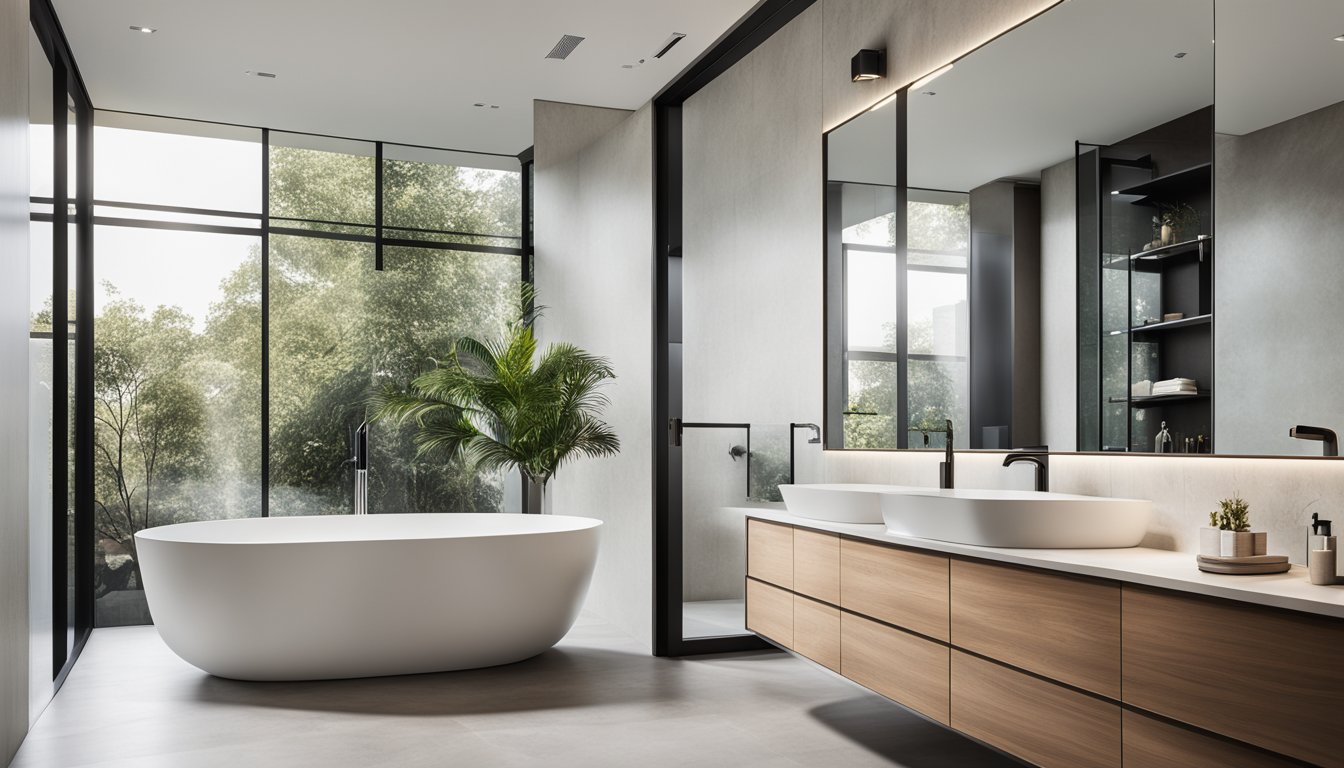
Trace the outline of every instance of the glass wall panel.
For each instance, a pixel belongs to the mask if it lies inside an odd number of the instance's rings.
[[[44,706],[50,695],[53,666],[55,619],[53,595],[54,480],[55,367],[53,321],[53,286],[54,282],[52,222],[33,220],[29,227],[29,296],[30,334],[28,346],[28,395],[29,603],[31,695],[36,707]],[[29,138],[30,196],[50,198],[53,194],[54,146],[53,93],[54,71],[38,38],[30,29],[29,52]],[[34,213],[50,213],[53,205],[33,205]]]
[[[504,158],[386,144],[384,148],[384,223],[385,237],[515,247],[521,243],[521,167],[515,158]]]
[[[257,516],[261,514],[260,431],[260,252],[260,237],[99,225],[95,231],[97,255],[95,309],[95,591],[98,626],[148,623],[132,534],[147,527],[194,520]]]
[[[76,411],[76,344],[78,333],[85,329],[78,328],[75,311],[78,300],[77,288],[79,275],[78,268],[80,250],[78,201],[81,191],[79,187],[79,116],[73,96],[67,95],[66,140],[67,195],[66,206],[68,214],[66,251],[67,341],[65,346],[66,386],[65,398],[66,402],[66,518],[65,528],[66,548],[66,654],[73,652],[77,627],[77,587],[76,506],[77,448],[75,415]]]
[[[259,130],[181,120],[103,112],[96,113],[95,140],[98,148],[94,163],[95,197],[100,201],[143,204],[260,214],[262,194],[261,134]],[[142,209],[101,210],[99,214],[134,218],[162,218]]]
[[[383,272],[371,270],[373,245],[315,237],[274,235],[271,239],[271,515],[340,514],[353,510],[353,432],[365,419],[368,395],[385,384],[402,385],[450,355],[454,340],[465,334],[489,340],[503,333],[513,311],[518,282],[518,257],[410,248],[388,247]],[[412,442],[413,429],[378,423],[370,430],[369,511],[374,512],[499,511],[503,499],[502,478],[432,456],[419,458]]]
[[[269,160],[270,212],[273,226],[372,236],[376,217],[376,146],[371,143],[304,135],[273,132],[270,136]]]

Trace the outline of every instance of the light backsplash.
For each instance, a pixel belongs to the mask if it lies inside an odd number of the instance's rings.
[[[1153,500],[1155,512],[1142,546],[1195,553],[1198,549],[1198,528],[1208,523],[1208,514],[1220,499],[1239,494],[1250,503],[1252,529],[1269,531],[1269,553],[1287,555],[1293,563],[1304,564],[1308,522],[1313,511],[1328,519],[1344,521],[1344,462],[1327,460],[1249,459],[1204,456],[1180,457],[1053,455],[1050,460],[1051,491]],[[824,483],[881,483],[936,487],[940,452],[884,452],[826,451],[824,462]],[[957,453],[956,478],[958,487],[992,489],[1032,489],[1033,475],[1030,466],[1002,467],[1003,453]]]

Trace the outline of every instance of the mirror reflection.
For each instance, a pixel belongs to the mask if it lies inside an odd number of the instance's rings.
[[[1344,40],[1344,6],[1327,0],[1272,4],[1248,0],[1216,0],[1201,0],[1071,0],[994,40],[826,136],[827,444],[830,448],[942,448],[951,419],[955,447],[997,449],[1047,445],[1053,450],[1250,454],[1321,453],[1322,445],[1289,436],[1295,424],[1344,429],[1344,399],[1335,394],[1344,366],[1330,351],[1342,319],[1335,289],[1344,277],[1334,246],[1344,238]]]

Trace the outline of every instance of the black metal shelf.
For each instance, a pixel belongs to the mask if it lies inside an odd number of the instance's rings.
[[[1201,235],[1193,239],[1134,253],[1130,256],[1131,268],[1137,271],[1157,271],[1176,264],[1186,263],[1193,258],[1202,261],[1212,246],[1213,236]]]
[[[1162,395],[1139,396],[1127,398],[1107,398],[1111,404],[1128,403],[1131,408],[1144,408],[1204,400],[1211,398],[1211,391],[1203,390],[1193,393],[1185,393]]]
[[[1130,328],[1130,333],[1142,333],[1167,331],[1209,325],[1212,321],[1212,314],[1204,314],[1170,321],[1156,322]]]
[[[1116,195],[1138,197],[1132,203],[1136,205],[1153,206],[1159,201],[1165,202],[1174,199],[1186,199],[1193,193],[1202,192],[1207,195],[1211,187],[1211,163],[1203,163],[1185,169],[1161,176],[1115,191]]]

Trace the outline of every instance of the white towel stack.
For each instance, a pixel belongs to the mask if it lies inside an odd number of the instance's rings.
[[[1174,378],[1158,381],[1153,383],[1151,393],[1155,396],[1161,395],[1184,394],[1193,394],[1198,392],[1196,380],[1185,378]]]

